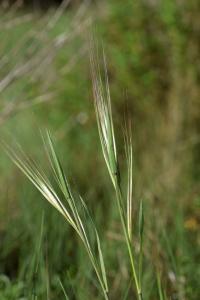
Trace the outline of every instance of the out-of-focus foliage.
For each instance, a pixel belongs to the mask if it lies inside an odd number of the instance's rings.
[[[144,261],[144,299],[156,299],[157,295],[155,276],[157,270],[161,275],[161,279],[169,297],[173,295],[174,299],[199,299],[199,280],[200,272],[196,264],[199,259],[200,195],[199,179],[200,175],[200,103],[200,5],[198,0],[164,1],[151,0],[139,1],[130,1],[110,0],[105,2],[101,1],[82,8],[68,9],[51,25],[55,17],[55,10],[51,9],[45,13],[14,9],[2,9],[0,13],[0,110],[1,136],[12,145],[14,138],[48,171],[39,130],[46,128],[51,130],[57,141],[57,147],[65,169],[75,188],[83,195],[90,207],[106,242],[104,246],[112,291],[111,299],[122,299],[129,284],[126,257],[123,250],[117,212],[112,200],[113,194],[100,152],[93,106],[91,82],[88,54],[87,31],[91,15],[97,24],[97,37],[103,40],[108,63],[108,71],[119,152],[124,153],[122,127],[125,115],[129,116],[133,123],[134,163],[134,225],[137,232],[137,214],[138,200],[144,199],[145,228]],[[53,211],[1,151],[0,160],[0,274],[0,299],[27,299],[35,292],[39,299],[44,299],[48,293],[51,300],[64,298],[59,282],[60,278],[71,299],[99,299],[93,286],[94,277],[84,251],[74,235],[57,213]],[[2,81],[15,70],[34,59],[29,71],[14,77],[10,83],[2,90]],[[43,211],[45,211],[43,240],[39,255],[37,252]],[[60,39],[72,33],[68,42],[56,48],[55,44]],[[39,259],[39,268],[36,276],[34,269]],[[73,33],[77,28],[81,29],[77,35]],[[125,167],[121,158],[120,165]],[[138,242],[136,238],[135,243],[137,248]]]

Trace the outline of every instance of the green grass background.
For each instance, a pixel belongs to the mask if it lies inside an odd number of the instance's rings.
[[[93,4],[87,8],[86,16],[92,15],[97,25],[97,37],[103,41],[108,62],[108,71],[121,167],[125,170],[124,160],[123,131],[124,118],[127,114],[131,117],[133,125],[134,160],[134,232],[138,231],[138,203],[141,198],[144,202],[145,223],[144,270],[143,282],[144,292],[144,299],[158,299],[156,272],[160,273],[163,286],[167,294],[167,299],[199,299],[200,224],[200,133],[200,57],[200,6],[198,0],[186,1],[130,1],[111,0],[97,4],[98,10]],[[111,288],[111,299],[124,299],[128,290],[127,299],[132,299],[134,292],[129,289],[129,272],[126,252],[120,230],[119,219],[113,199],[114,195],[102,157],[95,118],[88,53],[84,53],[68,71],[63,71],[64,66],[87,40],[87,34],[80,34],[57,52],[52,62],[43,68],[41,74],[24,76],[16,80],[1,93],[0,108],[2,112],[5,105],[35,98],[44,93],[51,92],[55,93],[54,100],[15,112],[1,124],[0,134],[11,145],[15,138],[30,155],[36,159],[49,174],[49,169],[40,138],[40,129],[50,129],[54,137],[61,160],[74,188],[82,195],[91,210],[101,234],[108,276]],[[71,299],[101,299],[96,280],[85,251],[73,231],[15,167],[1,149],[0,157],[0,299],[65,299],[59,281],[61,281]],[[50,18],[54,11],[52,9],[45,13],[35,12],[30,21],[0,31],[0,56],[8,55],[8,61],[0,70],[1,80],[16,65],[28,60],[30,53],[29,46],[32,40],[35,46],[30,51],[37,52],[44,46],[45,41],[32,38],[21,45],[16,53],[10,52],[30,29],[39,32],[44,24],[43,20]],[[47,33],[48,42],[67,29],[76,11],[76,6],[61,17],[53,29]],[[2,10],[0,14],[0,24],[5,24],[13,18],[31,12],[22,10],[15,12]],[[41,247],[39,242],[43,215],[44,223]],[[138,242],[136,233],[135,244],[137,250]],[[40,268],[35,274],[37,262]]]

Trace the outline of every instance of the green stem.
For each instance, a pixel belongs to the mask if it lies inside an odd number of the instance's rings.
[[[124,211],[122,197],[121,191],[118,185],[118,183],[116,183],[115,187],[117,202],[119,212],[122,225],[125,237],[129,255],[133,277],[133,280],[136,287],[137,292],[138,300],[142,300],[142,294],[138,279],[136,272],[135,264],[134,259],[133,250],[132,252],[131,242],[128,235],[128,231],[126,225]]]
[[[141,236],[140,238],[140,248],[139,252],[140,250],[139,255],[139,282],[140,290],[142,290],[142,275],[143,259],[143,241]]]
[[[90,251],[85,240],[81,238],[85,246],[87,252],[89,256],[91,262],[96,274],[100,284],[104,297],[105,300],[109,300],[108,295],[108,293],[106,289],[103,281],[99,272],[98,267],[97,269],[97,264],[94,257]]]
[[[141,291],[138,295],[139,300],[143,300],[142,292]]]

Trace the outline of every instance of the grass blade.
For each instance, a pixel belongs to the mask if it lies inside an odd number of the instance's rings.
[[[59,283],[60,285],[66,300],[69,300],[69,298],[62,283],[59,277],[58,281],[59,279]]]
[[[143,203],[144,202],[140,201],[139,214],[139,239],[140,243],[139,256],[139,284],[141,291],[142,289],[142,275],[143,259],[143,238],[144,224],[144,220],[143,207]]]

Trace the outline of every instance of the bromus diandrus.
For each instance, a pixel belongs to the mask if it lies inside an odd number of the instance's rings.
[[[74,229],[80,238],[87,252],[89,258],[97,277],[104,299],[109,300],[109,290],[104,259],[101,246],[99,235],[92,216],[90,214],[87,206],[81,196],[74,196],[67,177],[59,159],[51,135],[48,131],[43,137],[45,147],[51,168],[53,172],[55,180],[61,192],[59,195],[47,177],[40,169],[37,163],[33,162],[20,148],[14,150],[6,144],[3,145],[7,153],[12,160],[37,188],[50,204],[62,214],[65,219]],[[95,108],[99,134],[104,157],[116,195],[116,201],[123,231],[130,261],[130,268],[132,272],[132,280],[136,289],[138,300],[142,300],[142,285],[141,281],[142,273],[142,255],[143,233],[143,212],[142,205],[140,206],[139,223],[140,250],[139,259],[139,271],[136,270],[136,262],[133,245],[132,222],[133,217],[132,212],[133,176],[132,168],[133,162],[133,158],[131,130],[129,123],[125,130],[125,147],[128,169],[126,202],[122,191],[120,178],[121,176],[119,167],[112,114],[110,93],[106,65],[105,56],[103,52],[104,75],[102,78],[100,69],[99,58],[95,56],[95,51],[91,51],[91,66],[94,97]],[[91,239],[91,231],[92,231],[95,238]],[[90,230],[88,228],[86,218],[89,222]]]
[[[138,299],[142,300],[142,286],[141,282],[142,258],[142,238],[143,230],[140,230],[140,252],[139,275],[137,274],[132,239],[132,211],[133,175],[132,171],[133,165],[133,154],[132,147],[131,128],[129,124],[126,128],[125,133],[125,146],[127,161],[128,172],[127,189],[127,195],[126,208],[121,186],[121,176],[118,161],[117,152],[114,129],[112,113],[110,92],[108,78],[105,55],[103,49],[103,55],[104,77],[101,76],[98,53],[98,49],[95,51],[91,51],[91,65],[95,106],[96,115],[100,140],[104,157],[108,170],[116,195],[116,200],[121,222],[124,235],[129,256],[133,280],[136,288]],[[142,216],[142,205],[140,215]],[[143,221],[140,221],[143,228]],[[97,58],[95,55],[96,52]],[[143,218],[139,218],[143,220]]]
[[[65,219],[74,229],[83,243],[95,272],[103,293],[105,299],[108,299],[108,287],[104,261],[99,235],[93,220],[85,203],[81,196],[75,198],[56,152],[52,138],[49,132],[47,132],[44,138],[44,143],[54,176],[59,188],[63,195],[62,199],[58,195],[50,182],[43,172],[39,170],[39,166],[27,157],[27,155],[19,148],[15,151],[6,144],[3,145],[7,153],[12,160],[37,188],[50,204],[56,208],[61,213]],[[88,231],[85,220],[86,216],[90,223],[90,231]],[[92,230],[95,237],[95,243],[92,241],[90,233]]]

